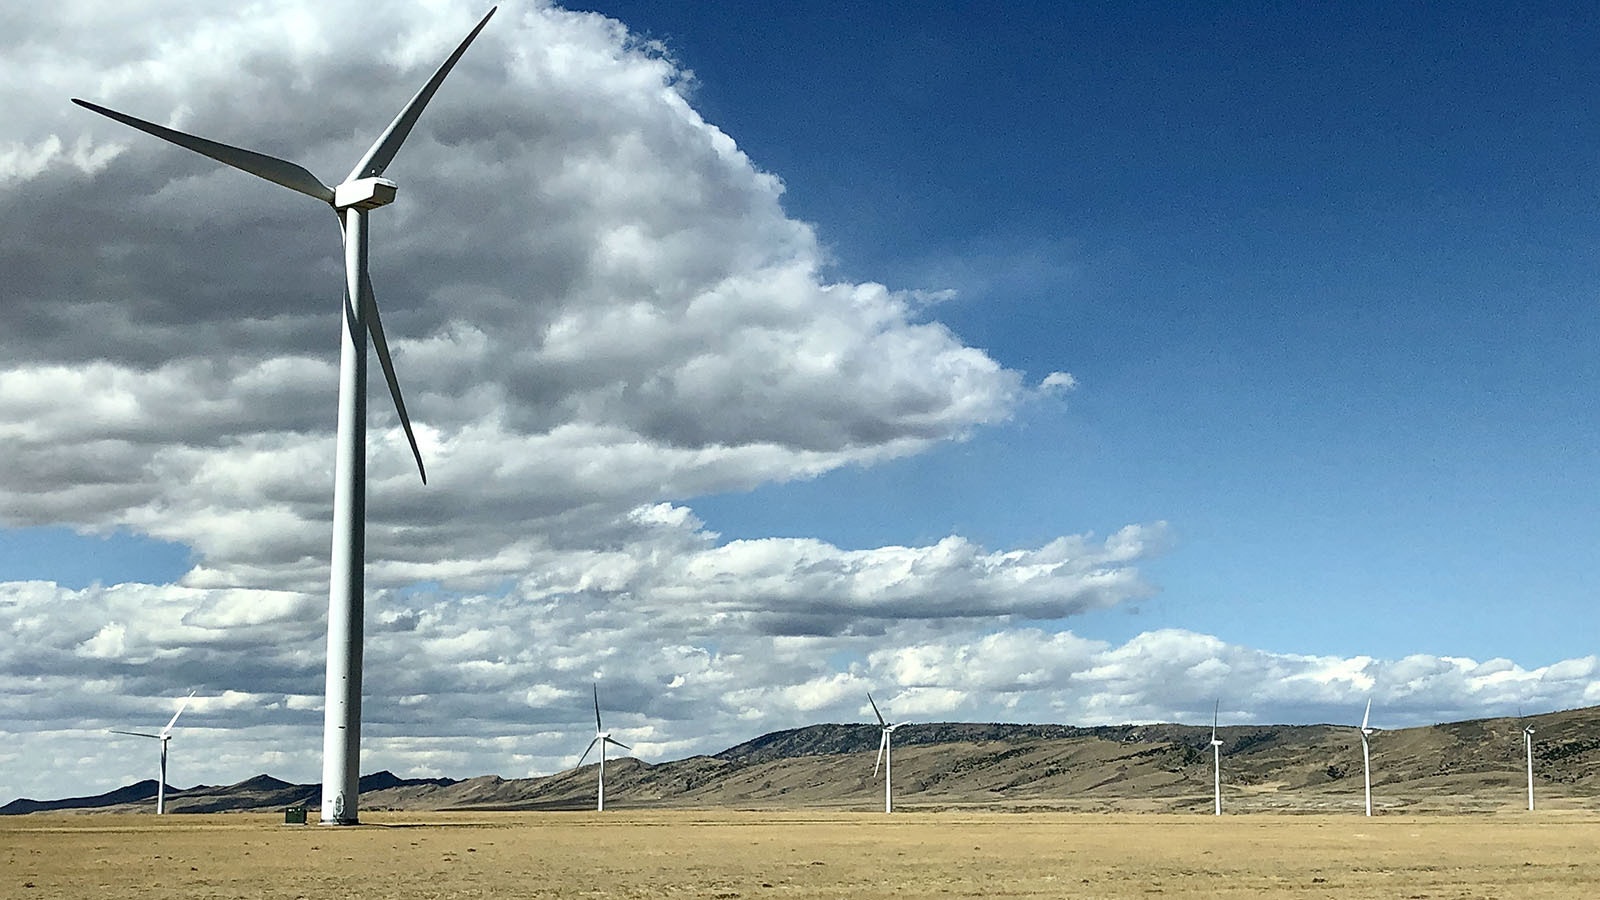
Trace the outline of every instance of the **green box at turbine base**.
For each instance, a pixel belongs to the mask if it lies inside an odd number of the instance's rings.
[[[298,824],[302,825],[306,823],[307,811],[305,807],[287,807],[285,810],[285,824]]]

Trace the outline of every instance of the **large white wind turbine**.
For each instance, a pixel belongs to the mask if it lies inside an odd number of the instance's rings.
[[[1371,703],[1371,698],[1369,698],[1360,731],[1363,754],[1365,791],[1365,813],[1369,818],[1372,814],[1371,778],[1370,771],[1370,751],[1369,738],[1377,730],[1369,727]]]
[[[879,724],[881,731],[881,737],[878,755],[873,774],[876,778],[879,766],[883,768],[885,779],[885,813],[892,813],[892,733],[898,728],[910,722],[890,723],[886,722],[869,693],[868,698]]]
[[[330,188],[298,164],[180,132],[78,99],[73,103],[208,157],[329,204],[339,218],[342,227],[346,275],[341,326],[341,356],[334,486],[321,822],[325,824],[358,824],[360,723],[364,601],[365,452],[367,411],[367,351],[369,334],[422,479],[427,481],[422,459],[400,391],[368,275],[369,239],[367,212],[395,200],[396,184],[382,176],[427,104],[463,53],[496,11],[491,9],[373,144],[342,183]]]
[[[1223,743],[1217,736],[1218,715],[1220,708],[1220,697],[1214,707],[1214,714],[1210,745],[1212,746],[1214,754],[1214,815],[1218,816],[1222,815],[1222,809],[1220,785],[1220,748]]]
[[[1533,766],[1532,737],[1535,730],[1531,723],[1524,725],[1523,734],[1525,742],[1527,774],[1528,811],[1534,811],[1535,807]]]
[[[178,718],[194,695],[192,690],[189,695],[183,699],[177,710],[164,728],[157,734],[116,730],[111,729],[112,733],[156,739],[160,742],[160,762],[156,814],[164,814],[164,798],[168,766],[168,751],[173,729]]]
[[[605,731],[601,722],[597,686],[594,685],[594,705],[596,721],[596,734],[580,758],[577,767],[581,767],[589,754],[598,746],[600,751],[599,755],[597,797],[597,811],[604,811],[604,786],[605,750],[607,743],[630,751],[632,748],[612,738],[609,732]]]

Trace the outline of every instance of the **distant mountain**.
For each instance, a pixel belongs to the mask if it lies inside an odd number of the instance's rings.
[[[264,773],[232,785],[222,786],[199,785],[182,790],[167,786],[166,802],[169,812],[190,813],[281,808],[291,806],[320,806],[321,783],[303,785],[288,783]],[[91,797],[46,801],[19,799],[0,808],[0,816],[55,810],[85,810],[134,811],[153,807],[156,794],[156,781],[151,779]],[[370,795],[380,796],[387,791],[401,791],[421,787],[434,788],[455,783],[450,779],[402,779],[387,770],[361,777],[359,784],[364,800]]]
[[[877,751],[881,735],[878,726],[869,724],[821,724],[770,733],[715,754],[713,758],[744,765],[800,756],[812,756]],[[1113,731],[1134,727],[1090,728],[1056,725],[931,723],[903,727],[896,731],[895,747],[935,744],[989,741],[1018,741],[1096,736],[1100,731]]]
[[[421,786],[446,786],[454,784],[456,780],[447,778],[421,779],[403,779],[386,770],[362,776],[358,779],[358,790],[363,793]],[[313,785],[320,797],[321,783]]]
[[[1168,724],[1086,727],[1022,724],[929,723],[904,726],[895,732],[894,781],[897,806],[1161,810],[1209,810],[1211,801],[1211,727]],[[629,758],[607,761],[607,805],[619,807],[874,807],[881,802],[882,781],[871,773],[880,735],[875,724],[820,724],[770,733],[720,752],[653,765]],[[1380,810],[1465,812],[1513,808],[1526,802],[1521,720],[1486,719],[1380,732],[1372,737],[1374,805]],[[1311,811],[1360,808],[1362,785],[1359,735],[1352,726],[1225,726],[1217,730],[1223,746],[1224,807],[1235,810]],[[540,778],[402,779],[386,771],[361,778],[363,810],[580,810],[594,807],[595,773],[593,765]],[[1535,775],[1541,803],[1568,806],[1600,799],[1600,707],[1536,715]],[[295,785],[262,774],[232,786],[167,790],[172,812],[259,810],[320,804],[320,785]],[[49,801],[18,800],[0,809],[0,814],[70,809],[135,811],[152,809],[156,784],[146,781],[94,797]]]
[[[904,726],[895,732],[895,748],[940,744],[996,742],[1017,743],[1046,740],[1093,739],[1118,743],[1194,742],[1197,746],[1209,746],[1210,727],[1167,724],[1100,726],[1085,727],[1047,724],[1019,724],[929,723]],[[714,758],[743,765],[794,757],[869,752],[876,754],[880,738],[879,726],[867,724],[823,724],[770,733],[720,752]],[[1246,736],[1248,743],[1259,742],[1263,733],[1307,735],[1313,730],[1332,726],[1229,726],[1225,731]]]
[[[97,809],[145,801],[153,802],[157,793],[157,780],[149,779],[101,794],[92,796],[43,801],[21,798],[13,801],[0,808],[0,815],[14,815],[45,811],[76,809],[84,810]],[[169,785],[166,790],[167,797],[172,798],[179,792]]]

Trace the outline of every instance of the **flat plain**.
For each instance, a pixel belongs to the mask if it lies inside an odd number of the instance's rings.
[[[0,897],[47,900],[158,895],[164,898],[479,898],[767,898],[1130,897],[1590,898],[1600,894],[1600,813],[1578,809],[1474,815],[1236,815],[943,811],[932,812],[656,810],[623,809],[597,813],[365,813],[362,827],[284,826],[281,814],[136,815],[41,814],[0,819]]]

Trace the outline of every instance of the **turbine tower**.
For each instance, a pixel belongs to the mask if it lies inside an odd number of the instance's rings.
[[[366,489],[367,355],[369,335],[424,484],[427,477],[389,353],[368,272],[369,244],[368,213],[395,200],[396,184],[382,176],[445,77],[495,12],[492,8],[414,96],[340,184],[331,188],[296,163],[197,137],[74,98],[73,103],[228,165],[327,203],[341,220],[346,274],[341,321],[341,353],[334,486],[321,822],[330,825],[358,825],[361,698],[364,603],[364,534]]]
[[[597,733],[580,758],[577,767],[581,767],[588,754],[598,746],[600,750],[599,758],[597,796],[597,811],[604,811],[604,784],[605,750],[607,743],[630,751],[632,748],[612,738],[609,732],[605,731],[601,722],[597,686],[594,685],[594,703]]]
[[[1534,811],[1535,807],[1533,766],[1532,737],[1535,730],[1531,723],[1524,726],[1523,733],[1525,743],[1527,774],[1528,798],[1528,811]]]
[[[875,777],[881,764],[885,775],[885,792],[884,797],[885,813],[892,813],[892,744],[891,735],[898,728],[909,723],[887,723],[869,693],[868,698],[879,724],[881,731],[881,737],[878,756],[873,775]]]
[[[1372,814],[1372,804],[1370,766],[1370,751],[1369,738],[1377,730],[1369,727],[1371,698],[1369,698],[1360,731],[1362,745],[1364,766],[1365,798],[1365,813],[1369,818]]]
[[[1214,758],[1214,815],[1218,816],[1222,815],[1222,809],[1220,785],[1220,747],[1224,744],[1217,736],[1218,715],[1220,708],[1220,698],[1215,702],[1213,724],[1210,744],[1213,748]]]
[[[163,729],[157,734],[115,730],[111,730],[112,733],[156,739],[160,742],[160,764],[158,785],[156,815],[164,814],[164,798],[168,766],[168,747],[175,723],[194,695],[192,690],[189,695],[182,700],[178,709]]]

